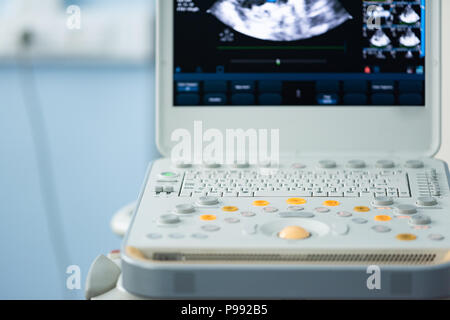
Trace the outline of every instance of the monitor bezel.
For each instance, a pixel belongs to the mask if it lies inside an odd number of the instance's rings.
[[[431,157],[439,151],[441,140],[441,127],[440,123],[441,103],[441,0],[426,0],[426,41],[425,106],[261,106],[223,106],[219,107],[199,106],[174,106],[173,82],[174,70],[173,54],[174,46],[174,1],[157,0],[156,93],[156,132],[158,149],[165,156],[170,156],[172,148],[177,143],[170,138],[176,129],[187,129],[193,134],[194,121],[202,121],[203,129],[214,128],[224,133],[228,129],[280,129],[280,153],[284,156],[376,156]]]

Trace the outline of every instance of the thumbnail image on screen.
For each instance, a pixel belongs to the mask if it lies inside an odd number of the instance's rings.
[[[320,0],[174,0],[174,106],[181,106],[303,106],[309,105],[382,106],[425,106],[425,0],[390,1]]]

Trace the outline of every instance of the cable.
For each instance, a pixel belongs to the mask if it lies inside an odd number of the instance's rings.
[[[60,214],[60,206],[57,194],[54,175],[51,158],[51,151],[48,132],[47,133],[43,112],[39,97],[30,51],[34,38],[33,33],[28,30],[23,31],[19,40],[19,45],[18,62],[21,86],[27,117],[30,125],[38,170],[38,177],[41,195],[43,203],[49,238],[57,266],[57,270],[61,270],[61,277],[59,277],[61,285],[61,293],[63,298],[70,298],[66,285],[66,268],[69,266],[70,258],[68,251],[67,243]]]

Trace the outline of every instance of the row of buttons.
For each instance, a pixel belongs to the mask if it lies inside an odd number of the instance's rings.
[[[184,81],[176,83],[176,105],[184,105],[189,106],[202,104],[207,105],[225,105],[229,104],[236,105],[279,105],[283,104],[304,105],[314,104],[325,105],[335,105],[339,104],[350,105],[364,105],[368,104],[377,105],[423,105],[423,81],[380,81],[350,80],[348,81],[288,82],[274,81],[233,81],[229,83],[225,81]]]
[[[316,100],[306,101],[302,104],[309,105],[341,105],[362,106],[366,105],[385,106],[397,105],[410,106],[423,105],[424,101],[423,95],[419,94],[401,94],[397,96],[393,94],[388,94],[380,93],[369,95],[358,93],[352,93],[341,96],[337,94],[316,94]],[[266,106],[275,106],[284,104],[288,105],[290,103],[283,103],[283,98],[282,94],[268,93],[257,95],[247,93],[237,94],[232,94],[229,98],[226,94],[217,93],[215,94],[205,94],[202,99],[199,94],[178,94],[175,101],[177,106],[195,106],[199,105],[216,106],[230,105],[243,106],[259,105]],[[299,103],[292,105],[298,105]]]
[[[381,169],[390,169],[395,168],[396,165],[394,161],[390,160],[379,160],[375,162],[375,167]],[[351,160],[347,162],[346,166],[351,169],[362,169],[367,167],[367,163],[362,160]],[[325,169],[333,169],[338,166],[337,162],[332,160],[322,160],[318,162],[318,168]],[[424,167],[423,161],[417,160],[409,160],[404,163],[405,168],[415,169],[419,169]],[[214,162],[204,162],[203,166],[208,169],[219,169],[222,165],[218,163]],[[179,161],[173,164],[178,168],[188,168],[192,167],[192,164],[183,161]],[[250,167],[250,163],[244,162],[240,163],[236,162],[233,165],[234,168],[239,169],[246,169]],[[172,172],[164,172],[160,174],[160,178],[167,179],[175,178],[177,174]],[[303,164],[299,163],[295,163],[290,166],[294,169],[305,169],[307,166]],[[269,161],[265,161],[259,164],[262,167],[270,167],[271,163]]]
[[[422,92],[424,82],[419,80],[391,81],[392,80],[378,81],[354,80],[337,81],[339,80],[320,80],[315,82],[313,86],[317,92],[322,92],[326,93],[332,92],[336,93],[342,91],[348,93],[364,93],[368,92],[379,93],[393,92],[397,90],[402,93],[415,93]],[[229,92],[236,93],[252,93],[256,92],[265,93],[283,92],[283,81],[279,81],[265,80],[256,82],[249,80],[230,81],[220,80],[213,80],[211,81],[182,81],[176,82],[176,91],[179,93],[196,93],[200,92],[211,93],[225,93]],[[302,82],[285,82],[284,84],[298,84],[298,88],[294,89],[301,89]],[[309,86],[312,82],[303,82]]]

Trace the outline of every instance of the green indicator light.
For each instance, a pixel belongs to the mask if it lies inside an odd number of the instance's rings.
[[[280,59],[276,59],[276,65],[279,66],[281,65],[281,60]]]
[[[171,172],[165,172],[161,175],[168,177],[176,176],[175,175],[175,173]]]

